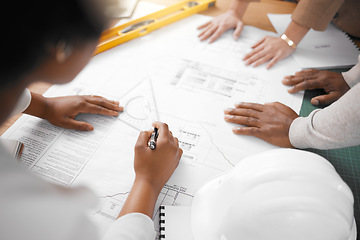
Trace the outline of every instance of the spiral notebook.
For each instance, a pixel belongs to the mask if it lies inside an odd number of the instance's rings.
[[[359,50],[353,41],[349,37],[349,36],[334,25],[330,23],[325,31],[315,31],[311,29],[302,40],[297,47],[297,51],[292,55],[302,69],[316,68],[317,69],[325,69],[350,68],[358,63]],[[268,14],[269,19],[278,33],[281,34],[284,32],[291,20],[291,14]]]
[[[166,206],[162,205],[160,208],[160,239],[173,240],[194,240],[191,232],[190,219],[190,207],[178,206]]]

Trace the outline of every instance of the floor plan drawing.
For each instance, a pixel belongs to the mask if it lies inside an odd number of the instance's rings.
[[[232,71],[216,66],[186,59],[171,59],[168,61],[173,61],[173,66],[177,66],[169,83],[173,86],[191,91],[209,95],[226,100],[230,100],[236,98],[249,98],[250,95],[253,99],[257,98],[260,103],[263,99],[263,92],[267,87],[268,81],[264,80],[257,73],[238,71]]]

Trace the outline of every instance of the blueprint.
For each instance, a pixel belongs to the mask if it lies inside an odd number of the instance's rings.
[[[21,140],[25,145],[20,163],[30,171],[49,181],[70,187],[84,185],[92,189],[99,199],[99,205],[91,211],[92,217],[102,234],[117,217],[130,191],[135,175],[133,168],[134,147],[140,130],[151,130],[151,123],[157,119],[167,123],[174,136],[178,137],[183,153],[179,166],[163,189],[158,199],[156,209],[160,204],[189,206],[196,191],[207,181],[217,175],[230,170],[245,157],[276,147],[254,137],[234,135],[231,130],[234,125],[224,122],[224,108],[234,107],[235,102],[248,101],[262,103],[276,101],[282,102],[299,112],[302,101],[302,93],[291,95],[281,81],[284,76],[295,73],[299,68],[291,57],[279,63],[270,70],[263,67],[254,68],[243,65],[242,57],[259,38],[271,33],[247,26],[238,40],[234,42],[231,32],[225,33],[219,40],[211,44],[197,40],[197,26],[209,20],[206,16],[194,15],[142,37],[95,56],[73,82],[65,85],[54,86],[45,93],[46,97],[83,94],[100,95],[110,99],[120,101],[125,111],[116,117],[85,114],[80,114],[77,118],[91,123],[94,127],[94,132],[85,132],[61,129],[43,120],[24,114],[2,137]],[[153,217],[156,221],[157,215],[156,211]]]

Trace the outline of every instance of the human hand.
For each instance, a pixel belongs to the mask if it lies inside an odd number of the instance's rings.
[[[318,96],[311,99],[311,103],[316,106],[319,105],[329,105],[337,100],[349,90],[350,88],[344,79],[342,74],[334,72],[311,69],[297,72],[296,71],[295,75],[287,76],[282,81],[283,85],[294,86],[287,91],[290,93],[294,93],[305,90],[322,89],[328,94]]]
[[[91,131],[94,129],[92,125],[88,123],[75,120],[76,116],[81,113],[86,113],[99,114],[111,116],[117,116],[121,110],[123,112],[123,107],[119,106],[119,102],[111,101],[99,96],[65,96],[67,97],[45,98],[46,106],[44,111],[43,118],[47,120],[54,125],[65,128],[86,131]]]
[[[251,47],[253,50],[249,53],[245,55],[243,59],[246,65],[252,65],[254,68],[268,61],[270,61],[267,66],[267,69],[269,69],[280,60],[285,58],[293,53],[295,49],[289,46],[285,41],[278,37],[266,36]]]
[[[202,32],[197,36],[199,37],[201,41],[203,41],[209,38],[209,43],[211,43],[218,39],[226,30],[233,28],[235,28],[233,35],[234,40],[235,40],[239,37],[244,26],[243,22],[242,22],[240,17],[236,12],[236,11],[230,9],[226,12],[214,18],[213,20],[206,23],[198,27],[199,30],[202,29]]]
[[[235,104],[235,108],[230,108],[225,110],[225,121],[245,126],[233,127],[233,133],[240,135],[248,135],[257,137],[276,146],[285,147],[293,147],[289,139],[289,130],[291,124],[295,118],[300,117],[292,109],[278,102],[263,104],[247,103],[241,103]]]
[[[135,156],[134,165],[137,181],[141,180],[145,181],[159,191],[160,191],[172,174],[178,165],[183,151],[179,146],[178,139],[170,132],[167,124],[159,122],[156,122],[152,125],[158,129],[159,133],[157,140],[156,147],[153,151],[147,146],[152,132],[148,131],[141,132],[137,141],[135,148]]]

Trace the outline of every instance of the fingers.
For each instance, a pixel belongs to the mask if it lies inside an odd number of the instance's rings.
[[[82,107],[79,111],[81,113],[85,113],[98,114],[110,116],[116,116],[120,113],[119,112],[107,109],[107,108],[98,105],[90,104],[86,104],[86,105]]]
[[[170,138],[171,136],[172,138],[172,134],[170,133],[168,125],[166,123],[158,122],[159,121],[152,123],[153,127],[158,128],[159,133],[158,135],[158,139],[161,140],[166,140]]]
[[[148,146],[148,142],[151,136],[152,132],[150,131],[142,131],[139,135],[137,142],[135,146],[135,148],[147,148]]]
[[[235,123],[241,125],[253,127],[258,127],[259,125],[259,119],[257,118],[246,116],[241,116],[229,115],[225,115],[224,119],[226,120],[224,121],[231,123]]]
[[[238,108],[227,108],[229,109],[225,109],[224,112],[226,115],[241,116],[246,116],[256,118],[258,118],[259,111],[257,111],[252,109]]]
[[[264,49],[261,47],[257,47],[255,48],[251,51],[252,52],[246,54],[243,59],[245,61],[246,61],[252,57],[256,54],[257,54]]]
[[[183,152],[184,151],[180,148],[177,149],[179,149],[179,153],[178,156],[179,154],[179,158],[178,165],[179,163],[179,162],[182,156]]]
[[[270,62],[267,66],[267,69],[269,69],[277,63],[280,59],[280,57],[278,56],[276,56],[272,58]]]
[[[266,53],[265,53],[261,47],[257,47],[259,48],[256,48],[251,52],[245,55],[244,59],[245,61],[245,65],[251,65],[251,64],[265,56]]]
[[[202,33],[200,33],[198,37],[199,37],[201,41],[203,41],[207,39],[216,31],[218,27],[213,25],[209,25]]]
[[[295,51],[290,47],[280,38],[273,37],[267,36],[252,46],[253,51],[245,55],[243,59],[246,65],[251,65],[254,67],[264,64],[266,62],[270,61],[268,65],[267,64],[267,69],[269,69],[280,60],[288,56]]]
[[[235,40],[239,38],[242,31],[244,27],[244,24],[242,22],[238,22],[234,31],[233,36],[234,40]]]
[[[261,111],[260,112],[264,110],[264,105],[255,103],[239,102],[234,104],[236,108],[241,108],[252,109],[257,111]]]
[[[60,124],[63,127],[69,129],[71,129],[83,131],[93,131],[94,129],[94,127],[90,124],[85,122],[79,121],[76,120],[71,118],[68,118]]]
[[[208,21],[210,22],[207,22],[201,25],[197,28],[199,30],[204,28],[208,26],[212,23],[212,21]]]
[[[236,127],[238,128],[233,128],[232,130],[234,134],[241,135],[245,135],[259,137],[260,135],[260,133],[261,129],[256,127]]]
[[[173,137],[172,132],[168,130],[170,129],[166,123],[158,122],[159,121],[152,123],[153,127],[159,128],[158,129],[159,133],[158,138],[158,143],[171,143],[169,144],[174,145],[176,146],[175,150],[176,148],[178,158],[177,160],[179,161],[182,155],[183,151],[180,147],[179,149],[179,141],[177,137]],[[151,137],[151,133],[150,131],[150,135]]]
[[[325,106],[329,105],[339,99],[340,95],[335,92],[330,92],[329,94],[323,95],[318,96],[311,99],[311,104],[315,106]]]
[[[260,104],[248,103],[239,103],[237,104],[236,105],[236,109],[231,108],[227,109],[224,110],[225,115],[224,117],[225,121],[242,125],[253,127],[258,127],[259,125],[259,115],[264,106]]]
[[[311,79],[309,80],[304,80],[295,85],[288,90],[289,93],[296,93],[300,91],[309,90],[317,89],[319,88],[323,88],[323,82],[316,79]]]
[[[178,150],[178,155],[179,157],[178,159],[179,161],[183,153],[183,151],[179,146],[179,141],[177,137],[175,137],[174,140]]]
[[[295,85],[306,80],[316,79],[319,77],[317,76],[318,70],[310,69],[309,70],[299,71],[301,72],[296,72],[295,75],[285,76],[282,82],[285,85]]]
[[[272,60],[273,62],[274,58],[273,59],[272,55],[268,54],[259,59],[255,61],[252,65],[254,67],[255,67],[259,66],[265,63],[266,62],[270,61],[270,64]],[[269,66],[271,64],[267,65]],[[266,68],[270,69],[269,68],[269,67]]]
[[[108,100],[102,97],[96,96],[84,96],[83,99],[85,100],[80,103],[79,102],[78,109],[79,113],[88,113],[105,115],[112,116],[117,116],[119,113],[119,111],[123,111],[123,107],[119,107],[118,102]]]
[[[218,39],[226,30],[225,28],[217,28],[216,30],[209,39],[209,43],[211,43]]]
[[[89,103],[103,107],[110,110],[117,111],[123,111],[123,107],[119,106],[119,102],[114,101],[110,100],[107,99],[99,96],[87,96],[86,98],[85,96],[85,101],[87,101]]]
[[[265,40],[265,37],[263,38],[257,42],[252,46],[250,47],[254,49],[261,45]]]

